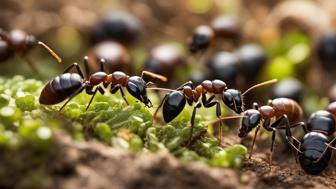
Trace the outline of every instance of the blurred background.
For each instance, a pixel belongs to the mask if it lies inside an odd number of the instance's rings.
[[[137,0],[88,0],[84,1],[52,0],[2,0],[0,8],[0,27],[9,34],[17,29],[32,35],[52,48],[64,61],[60,64],[45,50],[36,45],[23,52],[12,51],[12,56],[4,58],[0,61],[0,76],[10,77],[19,74],[31,78],[38,78],[47,81],[62,73],[65,68],[74,62],[82,63],[84,56],[89,55],[89,65],[91,72],[99,70],[99,59],[106,58],[107,72],[122,71],[130,75],[139,75],[143,69],[162,74],[170,78],[168,83],[157,82],[158,86],[174,88],[191,79],[196,85],[206,79],[220,79],[226,82],[229,88],[236,88],[243,91],[255,84],[275,77],[281,81],[273,86],[262,88],[248,94],[246,104],[249,108],[253,101],[265,104],[269,98],[288,97],[302,103],[307,114],[318,109],[324,108],[328,102],[336,100],[335,72],[336,64],[336,35],[335,31],[336,17],[336,0],[292,0],[288,1],[272,0],[258,0],[254,1],[244,0]],[[25,60],[29,59],[36,68],[35,72]],[[4,48],[0,42],[0,54]],[[3,36],[1,40],[6,45],[6,40]]]

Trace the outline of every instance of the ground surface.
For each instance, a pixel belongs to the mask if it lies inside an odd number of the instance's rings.
[[[153,154],[148,152],[138,155],[109,147],[95,141],[91,141],[83,143],[75,143],[70,139],[62,136],[60,142],[58,150],[60,150],[54,160],[58,160],[50,163],[51,179],[44,184],[44,188],[61,188],[68,189],[79,188],[102,189],[112,188],[115,189],[139,189],[144,188],[148,189],[155,188],[165,189],[172,188],[176,189],[231,188],[336,188],[336,176],[335,163],[331,163],[330,167],[318,176],[311,176],[304,173],[291,155],[281,152],[277,153],[271,168],[266,160],[266,156],[264,153],[256,152],[251,160],[247,160],[242,170],[238,171],[227,169],[211,168],[202,163],[193,163],[185,164],[170,155],[166,153]]]

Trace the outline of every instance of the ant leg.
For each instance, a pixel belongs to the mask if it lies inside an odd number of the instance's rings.
[[[120,85],[119,90],[120,92],[122,97],[127,105],[129,105],[129,104],[126,98],[125,99],[125,95],[121,86]]]
[[[105,59],[101,58],[103,59],[100,59],[100,70],[101,72],[105,72],[105,63],[106,63]]]
[[[80,93],[81,93],[86,86],[87,85],[82,85],[82,86],[70,95],[68,99],[62,106],[59,110],[59,111],[63,111],[62,110],[72,99],[73,98]]]
[[[249,155],[248,159],[251,159],[253,151],[253,150],[257,136],[258,133],[260,128],[260,125],[258,125],[255,131],[255,133],[252,144],[250,148]]]
[[[85,78],[81,69],[78,64],[79,63],[74,63],[72,64],[68,67],[67,67],[63,73],[69,73],[70,70],[75,67],[77,71],[78,74],[83,78]]]
[[[286,140],[291,146],[293,150],[294,148],[296,152],[295,156],[296,164],[298,161],[298,154],[300,153],[304,153],[300,150],[301,146],[301,142],[292,135],[291,130],[292,127],[295,126],[304,124],[305,123],[301,122],[294,124],[291,126],[289,124],[288,118],[285,125],[286,125]],[[294,141],[296,142],[298,146],[297,147],[294,143]],[[304,125],[303,128],[305,128]],[[293,140],[290,140],[291,139]]]
[[[269,164],[271,167],[272,163],[272,159],[274,146],[275,142],[276,134],[276,128],[272,128],[272,140],[270,152],[269,160]]]
[[[215,97],[215,95],[213,95],[207,99],[206,98],[206,93],[202,93],[202,100],[201,98],[203,105],[207,105],[208,104],[212,101],[213,101],[213,100]]]
[[[166,100],[169,94],[170,93],[166,93],[164,97],[158,107],[155,111],[153,115],[153,118],[155,121],[156,117],[156,116],[159,110],[162,106],[163,104]]]
[[[325,143],[326,147],[327,146],[321,154],[319,158],[315,161],[313,162],[317,162],[320,161],[320,160],[326,152],[329,147],[330,149],[336,151],[336,148],[331,145],[336,141],[336,137],[328,143]]]
[[[218,100],[213,101],[213,100],[215,96],[216,95],[211,96],[208,100],[206,100],[205,95],[205,93],[203,93],[202,98],[202,102],[204,107],[208,108],[213,106],[216,105],[216,115],[218,119],[220,124],[219,129],[219,141],[221,145],[222,139],[222,120],[220,118],[221,114],[221,110],[220,103]]]
[[[184,88],[182,87],[189,86],[192,88],[193,88],[193,84],[192,81],[189,81],[185,83],[178,87],[176,90],[181,90]]]
[[[221,119],[220,118],[221,114],[221,110],[220,103],[218,100],[215,101],[216,105],[216,115],[219,120],[220,125],[219,128],[219,134],[220,132],[219,137],[220,146],[222,143],[222,130],[223,124]]]
[[[85,56],[83,60],[85,72],[86,79],[87,78],[88,80],[90,72],[88,64],[88,56]]]
[[[118,84],[116,85],[112,87],[111,87],[110,91],[113,95],[114,94],[119,90],[123,99],[128,106],[129,104],[126,98],[125,97],[123,90],[122,91],[121,86],[122,85]]]
[[[89,107],[93,100],[95,96],[98,91],[103,95],[105,93],[104,89],[99,86],[98,85],[94,91],[92,89],[88,88],[87,87],[86,93],[90,95],[92,95],[92,96],[86,108],[87,111]]]
[[[196,113],[197,108],[200,108],[201,107],[201,103],[199,101],[195,103],[192,114],[191,120],[190,133],[188,141],[188,145],[189,144],[192,138],[193,131],[195,119]]]

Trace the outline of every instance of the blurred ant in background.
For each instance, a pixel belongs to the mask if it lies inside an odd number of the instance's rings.
[[[45,44],[43,42],[39,41],[33,36],[28,34],[21,30],[12,30],[8,33],[1,29],[0,30],[0,63],[5,61],[13,57],[15,56],[13,55],[18,55],[24,59],[37,74],[38,70],[34,65],[26,56],[26,55],[32,48],[33,47],[39,45],[43,47],[48,50],[53,57],[59,62],[61,62],[62,61],[60,57],[52,50]]]
[[[128,104],[124,93],[122,88],[126,87],[127,91],[134,97],[138,99],[148,107],[152,107],[152,103],[148,98],[146,89],[148,85],[153,82],[147,82],[147,83],[143,80],[143,76],[146,75],[165,81],[168,79],[165,77],[151,72],[143,71],[141,77],[137,76],[129,76],[123,72],[117,71],[110,74],[106,73],[104,69],[104,59],[101,60],[101,70],[90,75],[89,76],[88,59],[87,55],[84,59],[85,73],[85,78],[81,69],[77,63],[71,65],[60,75],[46,84],[41,93],[39,100],[40,104],[51,105],[59,103],[66,99],[68,99],[63,105],[60,109],[60,111],[78,94],[85,90],[87,94],[92,95],[92,96],[86,108],[88,109],[95,96],[97,92],[104,94],[105,92],[104,88],[110,87],[110,92],[113,94],[119,91],[126,104]],[[74,68],[76,69],[77,73],[69,73],[69,71]],[[103,87],[99,86],[103,83]]]
[[[131,59],[127,49],[121,44],[117,42],[113,41],[105,41],[97,44],[89,50],[88,57],[89,55],[90,59],[88,63],[89,69],[91,73],[89,74],[92,74],[100,70],[100,60],[103,59],[105,60],[105,65],[104,63],[105,68],[108,73],[111,73],[115,71],[122,71],[129,74],[133,72],[132,68]]]
[[[141,22],[134,16],[127,12],[123,11],[113,11],[105,16],[93,26],[90,32],[90,38],[92,44],[96,44],[104,41],[113,40],[127,46],[134,44],[140,36],[142,28]]]
[[[255,128],[255,132],[252,144],[250,150],[249,154],[249,158],[253,157],[252,156],[253,149],[256,139],[257,135],[261,125],[267,131],[272,133],[272,144],[271,144],[269,160],[271,165],[272,160],[272,156],[276,135],[276,131],[280,129],[293,128],[298,126],[302,126],[305,131],[304,123],[299,121],[303,118],[302,117],[303,111],[299,104],[295,101],[291,99],[285,98],[277,98],[269,101],[268,100],[268,104],[260,107],[257,103],[253,103],[253,109],[246,110],[243,114],[243,118],[241,122],[241,128],[240,126],[238,137],[245,137]]]
[[[162,110],[162,114],[165,122],[168,123],[178,116],[181,113],[185,106],[186,102],[190,105],[194,104],[193,112],[192,113],[189,139],[189,143],[192,137],[195,118],[196,112],[197,109],[203,106],[206,108],[216,106],[216,116],[218,117],[220,124],[220,135],[219,139],[221,143],[222,134],[221,109],[220,105],[220,101],[216,99],[216,96],[220,95],[223,102],[227,106],[236,113],[240,113],[244,111],[244,107],[243,96],[253,89],[259,87],[277,82],[278,80],[274,79],[253,86],[248,89],[242,94],[239,90],[235,89],[228,89],[226,83],[220,80],[212,80],[214,81],[206,80],[199,85],[193,88],[193,83],[189,81],[181,86],[175,90],[160,88],[149,88],[147,89],[169,91],[165,96],[156,110],[153,116],[155,118],[157,113],[159,109],[163,106]],[[212,94],[208,99],[206,95],[208,93]]]
[[[159,45],[153,48],[150,52],[150,53],[145,62],[143,69],[146,70],[156,73],[160,74],[168,78],[172,78],[170,80],[170,84],[171,84],[177,80],[172,77],[174,76],[174,72],[180,67],[180,68],[186,66],[186,61],[178,46],[173,44],[162,44],[164,45]]]
[[[211,24],[210,26],[205,25],[201,25],[195,28],[190,42],[190,46],[189,49],[191,53],[197,53],[205,50],[212,46],[215,46],[215,43],[218,43],[218,39],[231,40],[234,45],[234,46],[238,46],[241,38],[242,28],[239,18],[235,16],[229,16],[225,15],[227,16],[220,16],[214,19]]]

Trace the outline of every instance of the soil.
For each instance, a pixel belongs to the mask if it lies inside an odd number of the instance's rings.
[[[264,189],[269,188],[336,188],[336,177],[335,162],[331,162],[330,166],[320,176],[312,176],[305,173],[295,161],[291,154],[284,152],[279,148],[275,154],[272,166],[266,161],[267,157],[266,150],[261,148],[256,150],[252,158],[246,160],[244,167],[240,170],[236,170],[217,168],[212,168],[200,162],[190,163],[184,163],[169,154],[164,152],[157,154],[146,152],[139,154],[132,153],[110,147],[93,140],[86,142],[77,143],[68,138],[63,135],[58,138],[58,147],[50,150],[56,152],[53,156],[46,157],[49,162],[47,163],[49,179],[43,183],[43,188],[52,189],[56,188],[69,189],[77,188],[88,189],[150,189],[154,188],[167,189],[171,188],[178,189],[199,189],[210,188],[214,189],[227,188],[241,188],[245,189],[254,188]],[[30,186],[26,186],[22,178],[18,176],[14,178],[11,174],[7,174],[7,181],[12,181],[12,183],[7,185],[0,185],[0,188],[35,188]],[[13,172],[18,171],[11,165],[6,165],[4,161],[0,161],[0,167],[5,168],[10,168]],[[232,143],[233,137],[227,137],[225,143]],[[20,170],[23,175],[26,171]],[[22,155],[22,159],[28,158]]]

